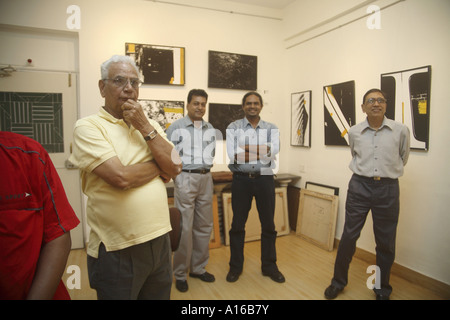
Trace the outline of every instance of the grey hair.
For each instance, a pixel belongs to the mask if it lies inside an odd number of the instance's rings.
[[[112,63],[127,63],[131,65],[135,68],[137,74],[139,75],[139,69],[138,69],[134,60],[131,56],[113,55],[112,57],[103,63],[102,62],[101,69],[101,79],[103,80],[108,78],[109,74],[109,68]]]

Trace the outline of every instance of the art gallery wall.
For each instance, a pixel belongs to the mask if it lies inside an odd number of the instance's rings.
[[[448,57],[450,42],[447,31],[450,27],[450,2],[443,0],[422,1],[418,0],[407,0],[380,12],[382,29],[369,30],[366,17],[341,28],[337,27],[366,14],[367,6],[344,18],[284,42],[285,49],[287,68],[285,97],[293,92],[312,90],[312,148],[289,147],[289,172],[302,175],[302,184],[309,181],[340,187],[340,203],[336,235],[339,239],[343,231],[347,185],[352,173],[348,168],[351,157],[349,147],[324,146],[324,111],[322,94],[323,86],[355,80],[356,112],[357,122],[364,120],[365,116],[361,110],[362,97],[367,90],[380,87],[380,75],[387,72],[398,71],[430,65],[432,69],[431,102],[429,108],[431,116],[430,127],[430,151],[411,151],[404,175],[400,180],[401,190],[401,210],[398,230],[396,262],[402,265],[450,284],[450,257],[449,242],[450,215],[447,204],[450,194],[450,172],[447,165],[450,155],[449,142],[450,130],[447,121],[448,100],[447,87],[450,68]],[[283,39],[287,39],[310,26],[326,20],[345,10],[334,7],[337,1],[307,1],[294,2],[286,11]],[[371,217],[370,214],[357,246],[375,253]],[[304,18],[310,21],[305,26],[297,13],[306,11],[312,12]],[[335,28],[335,30],[301,44],[296,44]]]
[[[268,9],[222,2],[220,6],[209,0],[194,0],[190,4],[212,8],[219,7],[243,13],[238,15],[224,12],[140,0],[120,1],[114,0],[78,1],[64,0],[7,0],[1,2],[0,21],[6,31],[0,35],[8,44],[0,47],[1,56],[9,59],[0,63],[23,66],[27,58],[33,58],[34,68],[44,69],[73,70],[79,72],[79,116],[84,117],[97,112],[103,104],[98,87],[100,76],[100,64],[115,54],[125,54],[125,42],[184,47],[186,51],[186,86],[141,86],[140,91],[140,99],[171,100],[185,101],[189,90],[195,88],[204,88],[209,92],[209,103],[240,104],[245,91],[239,90],[208,89],[208,51],[212,50],[258,56],[258,88],[265,100],[263,117],[282,124],[289,112],[288,108],[281,110],[282,88],[280,81],[283,70],[279,58],[282,54],[281,40],[279,36],[281,31],[281,13]],[[228,160],[224,143],[217,143],[214,171],[228,170],[226,163]],[[48,33],[61,33],[74,39],[70,48],[56,44],[46,38]],[[74,11],[72,4],[78,6],[81,19],[79,29],[70,29],[67,25],[73,22]],[[75,50],[79,64],[75,64],[68,62],[68,52]],[[85,223],[84,227],[86,240],[88,240],[89,228]],[[269,17],[264,19],[253,15]],[[190,1],[177,1],[185,4]],[[204,118],[208,119],[208,111]],[[287,167],[287,157],[284,163]]]
[[[184,47],[186,48],[186,86],[143,85],[140,90],[140,98],[145,99],[185,101],[189,90],[195,88],[207,89],[210,103],[239,104],[246,91],[217,89],[208,89],[208,51],[212,50],[258,56],[258,88],[265,100],[264,117],[283,120],[283,114],[279,102],[282,98],[282,86],[278,85],[283,72],[279,58],[282,52],[281,40],[279,36],[281,31],[281,19],[276,18],[281,13],[267,9],[227,3],[231,10],[257,15],[275,17],[275,19],[233,14],[196,8],[140,0],[126,1],[108,1],[104,0],[92,1],[61,1],[47,0],[39,1],[19,0],[2,2],[1,23],[5,24],[76,32],[79,36],[79,66],[80,118],[95,113],[103,103],[97,84],[100,77],[100,64],[115,54],[125,54],[125,42]],[[73,4],[79,5],[81,16],[81,26],[79,30],[68,30],[67,20],[71,15],[66,9]],[[227,170],[225,149],[219,145],[214,171]],[[207,1],[195,1],[196,5],[214,8],[214,3]],[[40,58],[35,58],[35,65],[39,66]]]
[[[401,212],[397,242],[397,263],[444,282],[450,284],[450,253],[447,245],[450,241],[450,218],[447,207],[450,192],[449,171],[446,167],[450,153],[448,146],[449,127],[446,121],[447,94],[445,89],[450,68],[447,56],[450,48],[450,41],[446,33],[450,26],[448,0],[406,0],[381,12],[381,30],[368,30],[365,18],[339,28],[337,27],[366,13],[366,6],[298,36],[300,32],[329,19],[364,2],[355,0],[298,0],[282,12],[258,7],[230,4],[230,10],[265,16],[265,18],[157,3],[152,1],[84,0],[6,0],[1,3],[0,24],[36,29],[55,30],[74,34],[79,63],[74,65],[64,60],[64,53],[68,49],[47,45],[48,52],[30,50],[29,42],[25,42],[13,58],[19,59],[13,64],[21,64],[26,52],[31,52],[36,57],[34,66],[44,68],[76,69],[79,73],[79,99],[80,117],[95,113],[103,103],[97,85],[100,76],[99,65],[113,54],[123,54],[126,42],[186,47],[186,86],[143,86],[139,92],[142,99],[185,100],[190,88],[206,88],[209,94],[209,103],[239,104],[245,91],[207,88],[208,50],[214,50],[258,56],[258,90],[266,101],[261,117],[278,125],[282,139],[279,170],[302,176],[298,186],[304,187],[306,180],[339,187],[340,191],[338,219],[336,237],[340,238],[344,221],[344,205],[348,180],[352,177],[349,168],[350,152],[348,147],[324,146],[322,86],[355,80],[356,110],[357,122],[364,119],[360,106],[363,93],[373,87],[379,87],[381,73],[432,65],[430,151],[413,151],[401,182]],[[312,139],[310,148],[290,147],[290,109],[291,93],[312,90]],[[370,216],[357,246],[375,253]],[[81,28],[72,30],[67,27],[68,7],[75,4],[81,9]],[[201,5],[214,7],[214,2],[207,0],[188,1]],[[226,165],[216,164],[214,171],[227,170]],[[395,1],[381,0],[376,2],[382,7]],[[312,36],[316,38],[300,44]],[[321,36],[315,36],[336,28]]]

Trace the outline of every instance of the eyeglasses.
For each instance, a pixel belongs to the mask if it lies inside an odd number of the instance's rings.
[[[129,82],[131,86],[135,89],[137,89],[141,86],[142,82],[140,79],[136,78],[128,78],[120,76],[115,77],[117,78],[111,79],[103,79],[104,81],[108,80],[113,82],[113,83],[116,87],[121,88],[125,87],[128,83]]]
[[[387,103],[387,100],[382,98],[376,98],[378,99],[372,98],[371,98],[367,100],[367,104],[371,104],[372,105],[376,103],[374,102],[378,102],[379,104],[383,104]]]

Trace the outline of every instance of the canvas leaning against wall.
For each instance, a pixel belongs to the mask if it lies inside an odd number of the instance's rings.
[[[141,78],[145,84],[170,85],[185,85],[185,48],[181,47],[163,46],[157,45],[130,43],[125,43],[125,51],[126,55],[133,57],[139,70]]]
[[[325,145],[344,146],[349,146],[349,141],[348,132],[351,126],[355,125],[355,81],[349,81],[342,83],[326,86],[323,89],[324,113]]]
[[[311,107],[312,91],[305,91],[291,94],[291,146],[311,147]]]
[[[381,74],[381,90],[387,94],[387,101],[386,117],[405,124],[410,129],[411,137],[410,141],[412,149],[425,150],[429,150],[429,134],[430,112],[431,74],[431,66],[417,68],[403,71]]]

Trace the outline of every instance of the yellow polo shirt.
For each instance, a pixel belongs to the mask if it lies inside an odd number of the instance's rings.
[[[97,166],[117,155],[124,166],[150,161],[153,157],[149,148],[139,131],[132,127],[129,128],[123,120],[117,119],[102,108],[97,114],[78,120],[75,125],[74,131],[73,152],[70,158],[71,162],[79,167],[82,183],[82,189],[88,198],[86,211],[88,223],[91,228],[87,252],[91,256],[97,259],[100,242],[104,244],[107,251],[113,251],[118,250],[149,241],[167,233],[171,230],[166,188],[162,179],[158,177],[143,186],[126,190],[117,189],[109,184],[92,172]],[[157,122],[150,120],[150,122],[160,135],[167,140],[166,135]]]

